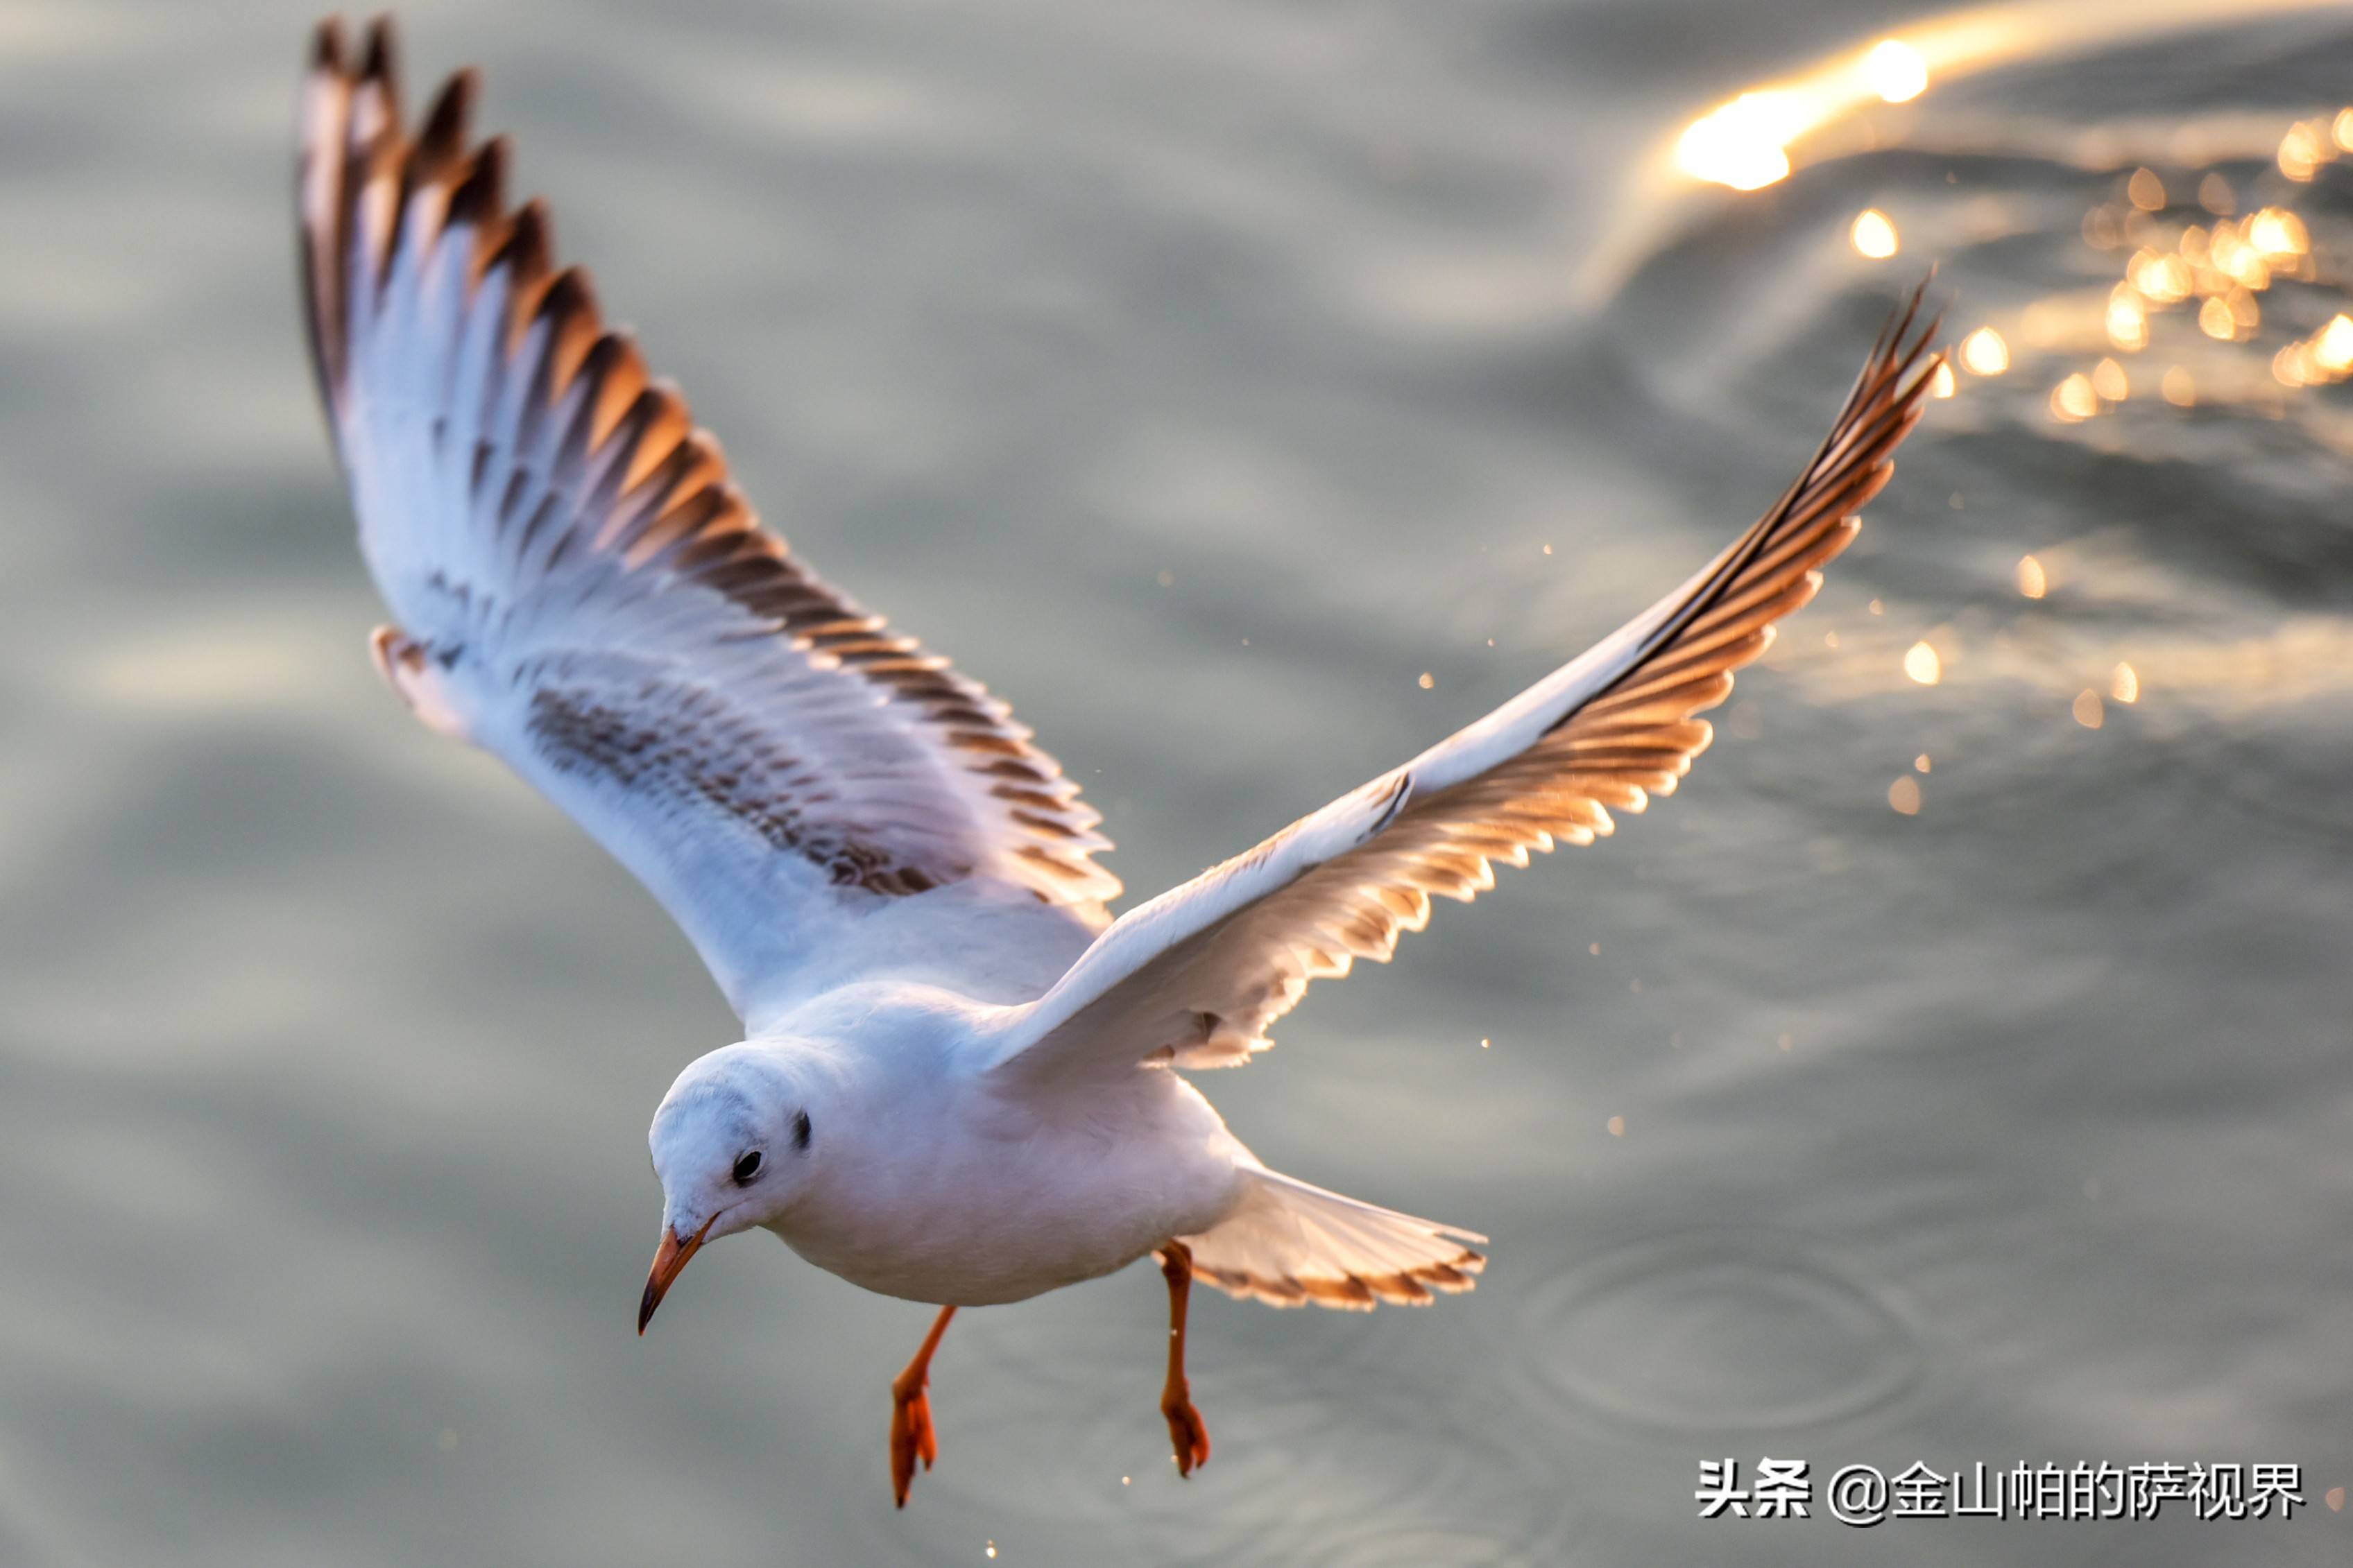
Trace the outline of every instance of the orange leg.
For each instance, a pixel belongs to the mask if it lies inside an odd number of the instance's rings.
[[[896,1505],[902,1509],[906,1503],[918,1458],[927,1471],[937,1458],[937,1444],[926,1391],[930,1362],[956,1308],[952,1305],[944,1307],[913,1358],[892,1384],[893,1406],[890,1432],[891,1471]]]
[[[1184,1371],[1187,1315],[1192,1272],[1190,1250],[1183,1243],[1172,1240],[1158,1254],[1168,1289],[1171,1322],[1167,1373],[1160,1406],[1169,1428],[1180,1475],[1188,1478],[1193,1469],[1207,1463],[1210,1456],[1210,1442],[1203,1418],[1189,1399],[1189,1385]]]

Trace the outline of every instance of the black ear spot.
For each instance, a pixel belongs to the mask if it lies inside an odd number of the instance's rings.
[[[798,1152],[806,1152],[809,1146],[812,1134],[812,1123],[805,1110],[797,1113],[794,1119],[792,1131],[794,1147]]]

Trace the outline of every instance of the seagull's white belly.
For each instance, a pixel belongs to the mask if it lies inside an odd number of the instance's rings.
[[[1015,1301],[1116,1270],[1171,1239],[1208,1230],[1232,1212],[1241,1194],[1238,1163],[1254,1163],[1202,1095],[1172,1072],[1139,1069],[1133,1083],[1107,1095],[1098,1083],[1085,1095],[1084,1114],[1054,1120],[1060,1108],[913,1108],[880,1138],[862,1130],[857,1149],[828,1152],[828,1176],[773,1228],[806,1259],[870,1290],[935,1304],[980,1305]]]

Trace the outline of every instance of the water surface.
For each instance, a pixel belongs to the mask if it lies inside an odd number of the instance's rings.
[[[1193,1371],[1218,1457],[1180,1484],[1155,1408],[1163,1303],[1152,1270],[958,1321],[936,1369],[943,1462],[896,1515],[884,1474],[885,1386],[925,1322],[749,1239],[699,1262],[643,1343],[628,1331],[659,1215],[642,1131],[662,1088],[733,1020],[649,899],[496,763],[428,738],[375,685],[362,642],[376,619],[297,342],[286,190],[303,8],[72,1],[0,9],[0,510],[13,567],[0,582],[0,1562],[81,1564],[1003,1563],[2340,1563],[2350,1526],[2321,1499],[2353,1479],[2353,1100],[2345,880],[2353,833],[2353,416],[2323,338],[2353,261],[2353,161],[2327,161],[2353,68],[2353,13],[2263,6],[2201,28],[2131,5],[2003,8],[1905,105],[1825,99],[1788,176],[1743,195],[1675,172],[1684,127],[1749,89],[1817,90],[1873,41],[1936,21],[1925,6],[1642,0],[1416,5],[420,5],[406,10],[413,88],[468,60],[607,302],[722,435],[750,494],[819,568],[1008,695],[1105,811],[1136,897],[1223,857],[1485,710],[1679,579],[1780,489],[1817,437],[1890,300],[1936,258],[1957,331],[1999,332],[2008,369],[1957,378],[1824,593],[1742,688],[1687,788],[1595,849],[1562,852],[1293,1016],[1272,1057],[1206,1085],[1269,1162],[1324,1184],[1491,1232],[1495,1261],[1473,1297],[1367,1319],[1204,1303]],[[1704,1456],[1846,1464],[2298,1461],[2309,1502],[2291,1523],[1702,1522],[1692,1496]],[[2223,215],[2295,214],[2303,247],[2199,294]],[[2120,321],[2116,286],[2172,256],[2194,292]],[[1901,247],[1873,260],[1850,237],[1871,207]]]

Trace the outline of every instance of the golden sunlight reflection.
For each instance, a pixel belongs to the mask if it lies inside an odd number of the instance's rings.
[[[1979,328],[1968,334],[1962,342],[1959,352],[1962,366],[1973,374],[1982,376],[2000,375],[2009,369],[2010,356],[2007,343],[2000,332],[1989,326]]]
[[[1873,37],[1829,53],[1778,79],[1752,82],[1681,124],[1629,170],[1615,216],[1604,220],[1599,243],[1588,246],[1572,291],[1588,304],[1606,300],[1681,220],[1662,199],[1698,183],[1749,193],[1784,181],[1804,161],[1910,145],[1915,104],[1951,81],[2023,62],[2052,63],[2077,56],[2111,53],[2137,40],[2215,26],[2218,0],[1987,0],[1907,23],[1901,37]],[[2121,213],[2099,207],[2085,221],[2085,237],[2104,249],[2122,241],[2126,220],[2147,228],[2194,188],[2205,210],[2225,217],[2237,207],[2230,183],[2213,172],[2184,174],[2174,191],[2152,166],[2133,183],[2143,199],[2162,204],[2147,209],[2126,203]],[[2341,5],[2345,0],[2231,0],[2235,21]],[[2326,162],[2337,154],[2326,116],[2306,123],[2288,161]]]
[[[2064,423],[2078,423],[2094,416],[2099,411],[2099,397],[2091,380],[2078,372],[2069,375],[2053,389],[2050,398],[2050,406],[2052,415]]]
[[[2168,404],[2184,408],[2194,407],[2197,400],[2194,377],[2186,366],[2176,364],[2165,371],[2160,382],[2160,394]]]
[[[2324,369],[2340,374],[2353,368],[2353,319],[2338,312],[2323,330],[2314,343],[2315,358]]]
[[[2182,255],[2158,252],[2144,247],[2134,255],[2126,267],[2126,282],[2117,287],[2131,289],[2137,297],[2135,303],[2174,304],[2189,298],[2195,289],[2195,275],[2189,263]]]
[[[2353,319],[2338,312],[2313,339],[2288,343],[2274,354],[2271,366],[2274,378],[2284,386],[2295,387],[2329,384],[2345,379],[2353,370]]]
[[[2103,699],[2096,690],[2086,689],[2077,695],[2071,706],[2072,714],[2077,722],[2087,729],[2096,730],[2102,727],[2105,718]]]
[[[2112,673],[2109,696],[2116,702],[2128,705],[2137,702],[2140,689],[2137,674],[2131,664],[2119,661]]]
[[[2141,291],[2129,283],[2119,283],[2112,291],[2105,314],[2104,327],[2109,342],[2121,352],[2136,353],[2147,346],[2149,336],[2147,310]]]
[[[1785,144],[1818,122],[1816,107],[1794,93],[1768,90],[1745,93],[1694,122],[1683,133],[1676,146],[1676,163],[1691,176],[1741,191],[1756,190],[1782,179],[1791,171]]]
[[[2044,567],[2036,556],[2029,554],[2021,558],[2016,569],[2016,582],[2019,593],[2025,598],[2038,600],[2045,596],[2048,584]]]
[[[2330,135],[2324,132],[2316,121],[2295,123],[2282,139],[2275,159],[2281,172],[2291,180],[2305,184],[2314,179],[2320,166],[2335,159],[2340,150]]]
[[[2244,241],[2263,255],[2268,263],[2286,260],[2306,254],[2309,248],[2308,231],[2300,217],[2290,210],[2267,205],[2250,216],[2243,229]]]
[[[1746,90],[1690,122],[1674,145],[1672,163],[1688,177],[1747,192],[1777,182],[1790,174],[1793,143],[1860,112],[1918,99],[1932,84],[2024,59],[2049,60],[2089,50],[2113,47],[2128,38],[2213,25],[2216,0],[2000,0],[1924,19],[1896,37],[1831,54],[1792,77]],[[2314,166],[2337,155],[2325,121],[2299,125],[2280,154],[2282,167]],[[2145,168],[2135,176],[2133,199],[2147,211],[2166,205],[2161,179]],[[2308,10],[2328,0],[2235,0],[2241,14]]]
[[[1895,103],[1907,101],[1923,92],[1928,84],[1928,67],[1916,49],[1900,40],[1890,38],[1876,44],[1863,58],[1862,70],[1871,88],[1885,102]]]
[[[1867,208],[1853,220],[1850,237],[1854,248],[1864,257],[1875,259],[1885,258],[1895,255],[1899,247],[1899,239],[1894,225],[1884,214],[1874,208]]]
[[[1907,816],[1917,816],[1922,805],[1922,792],[1915,779],[1907,774],[1897,778],[1889,787],[1887,794],[1889,805],[1897,813]]]
[[[1957,381],[1949,363],[1940,359],[1932,375],[1930,390],[1932,397],[1940,398],[1951,398],[1955,395]]]
[[[2168,205],[2167,195],[2160,177],[2148,168],[2141,166],[2131,175],[2126,187],[2127,197],[2136,207],[2145,212],[2158,212]]]
[[[1918,773],[1925,775],[1932,773],[1932,761],[1929,755],[1924,752],[1915,757],[1914,767]]]
[[[2129,383],[2123,367],[2114,358],[2103,358],[2091,374],[2091,385],[2101,400],[2111,404],[2126,401],[2129,395]]]
[[[1942,661],[1936,649],[1924,640],[1913,645],[1905,653],[1903,659],[1903,668],[1908,678],[1918,685],[1934,686],[1940,681],[1942,671]]]

